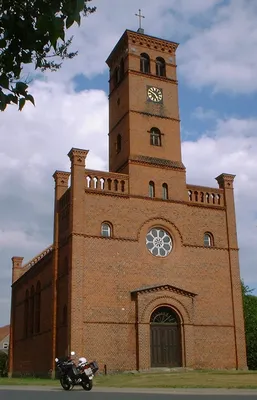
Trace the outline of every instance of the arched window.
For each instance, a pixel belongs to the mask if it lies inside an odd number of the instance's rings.
[[[38,282],[36,287],[35,304],[35,333],[39,333],[40,331],[41,310],[41,286],[40,282]]]
[[[125,190],[125,181],[122,180],[121,183],[121,191],[124,192]]]
[[[159,76],[164,76],[165,78],[166,74],[166,69],[165,60],[163,58],[159,57],[157,57],[156,60],[156,75]]]
[[[119,187],[119,182],[116,178],[114,181],[114,190],[117,191],[118,191]]]
[[[166,306],[163,306],[158,308],[152,313],[150,322],[152,323],[150,324],[168,324],[179,325],[180,323],[179,317],[178,316],[171,308]]]
[[[149,197],[154,198],[155,196],[155,185],[153,181],[150,181],[149,184]]]
[[[140,71],[144,73],[150,73],[150,59],[149,55],[145,53],[141,53],[140,58]]]
[[[26,292],[24,304],[24,337],[26,338],[28,337],[29,319],[29,292],[27,289]]]
[[[150,144],[154,146],[161,146],[161,133],[159,129],[157,128],[151,128],[150,133]]]
[[[165,182],[162,186],[162,198],[163,200],[167,200],[168,198],[168,186]]]
[[[31,287],[30,298],[30,310],[29,315],[30,313],[29,324],[30,328],[29,331],[30,335],[33,335],[34,331],[35,311],[35,293],[34,286]]]
[[[214,244],[214,242],[212,234],[206,232],[204,235],[204,246],[207,247],[212,247]]]
[[[108,223],[104,222],[103,224],[102,222],[101,229],[101,236],[106,237],[111,237],[112,232],[111,225]]]
[[[112,181],[109,177],[107,180],[107,184],[108,190],[111,190],[112,188]]]
[[[117,155],[121,150],[122,142],[122,138],[120,134],[117,135],[116,149]]]

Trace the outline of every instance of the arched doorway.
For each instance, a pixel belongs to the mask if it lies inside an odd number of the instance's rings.
[[[180,318],[174,310],[166,306],[161,306],[152,313],[150,322],[151,352],[151,367],[181,367],[182,365],[181,331]]]

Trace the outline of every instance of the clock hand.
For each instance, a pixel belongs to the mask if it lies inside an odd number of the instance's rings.
[[[158,96],[155,92],[155,90],[154,92],[151,88],[150,92],[157,100],[158,98]]]

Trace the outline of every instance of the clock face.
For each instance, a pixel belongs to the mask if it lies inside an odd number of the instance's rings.
[[[147,88],[147,96],[150,101],[157,103],[161,102],[163,99],[163,94],[161,89],[157,88],[152,86]]]

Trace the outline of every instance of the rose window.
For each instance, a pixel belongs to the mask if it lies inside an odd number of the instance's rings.
[[[160,228],[152,228],[148,233],[146,237],[146,245],[148,249],[152,254],[153,255],[159,257],[165,257],[171,252],[172,248],[172,240],[169,234],[164,230]]]

